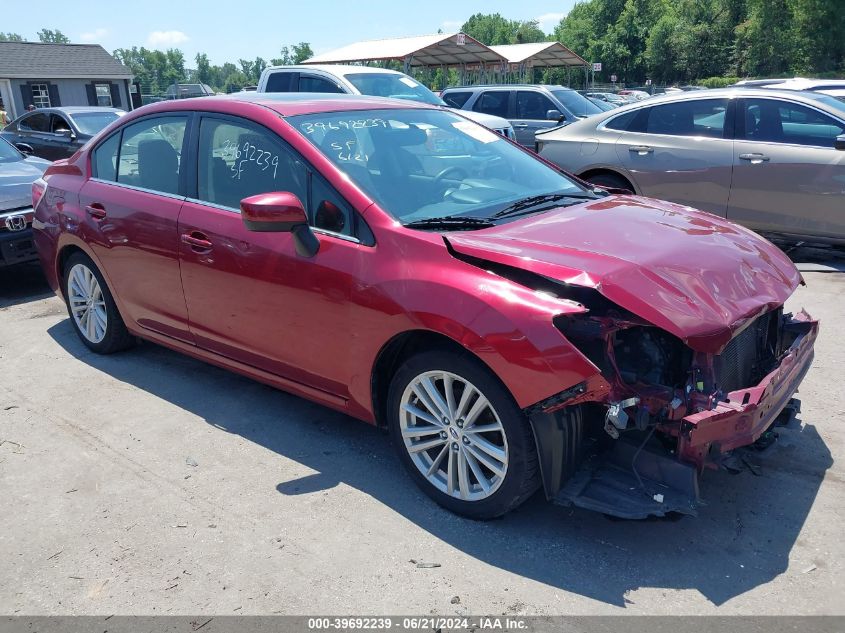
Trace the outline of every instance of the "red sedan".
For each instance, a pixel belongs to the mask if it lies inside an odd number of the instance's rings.
[[[158,103],[123,116],[70,159],[54,163],[33,187],[35,243],[50,283],[67,304],[71,322],[83,343],[99,354],[124,350],[142,337],[390,429],[400,455],[417,483],[440,504],[469,517],[484,518],[505,514],[542,486],[548,498],[624,517],[696,512],[698,476],[705,467],[718,467],[725,454],[760,439],[792,396],[811,361],[818,324],[805,314],[783,315],[782,305],[802,280],[791,261],[769,242],[720,218],[666,202],[592,189],[496,134],[445,109],[360,96],[242,94],[238,96]]]

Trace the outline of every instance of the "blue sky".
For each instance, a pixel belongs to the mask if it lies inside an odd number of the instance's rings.
[[[59,29],[74,42],[92,42],[101,44],[110,52],[119,47],[144,46],[161,49],[177,47],[183,50],[191,67],[197,51],[206,52],[213,63],[260,57],[267,59],[277,56],[282,45],[307,41],[318,54],[360,40],[375,39],[454,31],[474,12],[499,13],[510,19],[540,19],[542,28],[549,33],[576,0],[537,1],[533,0],[509,1],[491,0],[464,2],[456,0],[424,0],[420,2],[365,0],[358,2],[336,0],[263,2],[252,0],[190,2],[182,0],[125,0],[121,1],[85,0],[78,4],[48,0],[37,3],[36,11],[22,10],[25,3],[13,2],[11,10],[3,11],[2,30],[16,32],[31,41],[37,41],[36,32],[42,28]]]

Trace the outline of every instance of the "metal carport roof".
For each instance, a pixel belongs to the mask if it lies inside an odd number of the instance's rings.
[[[459,66],[463,64],[493,64],[505,62],[505,58],[491,48],[462,33],[441,34],[357,42],[349,45],[305,60],[304,64],[328,64],[369,61],[399,60],[412,67],[431,66]]]
[[[559,42],[540,42],[538,43],[531,43],[507,45],[496,45],[489,47],[494,51],[506,59],[510,64],[526,64],[535,67],[586,66],[588,62]]]

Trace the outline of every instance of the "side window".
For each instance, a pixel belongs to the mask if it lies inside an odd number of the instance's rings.
[[[728,101],[724,99],[703,99],[701,100],[690,100],[651,107],[645,130],[649,133],[666,135],[723,138]]]
[[[179,174],[182,146],[188,118],[181,116],[165,116],[147,119],[123,128],[119,157],[117,182],[156,191],[173,194],[179,194]]]
[[[604,125],[608,129],[623,131],[634,131],[632,124],[640,111],[634,110],[611,119]]]
[[[295,87],[292,85],[296,72],[277,71],[270,74],[267,81],[265,89],[266,92],[291,92],[295,91]]]
[[[49,115],[42,113],[37,113],[25,118],[19,124],[20,130],[39,132],[50,132],[50,119]]]
[[[72,129],[70,125],[64,117],[55,114],[51,116],[51,130],[53,133],[60,134],[68,132]]]
[[[117,162],[118,150],[121,136],[119,132],[111,136],[94,150],[92,163],[93,169],[93,176],[96,178],[109,181],[116,181],[117,175]]]
[[[801,105],[768,99],[746,99],[744,108],[745,128],[744,138],[748,140],[822,147],[834,147],[836,137],[845,133],[845,126],[834,119],[813,109]]]
[[[200,125],[198,164],[198,199],[237,210],[242,199],[256,194],[277,191],[293,192],[305,205],[307,196],[307,181],[305,167],[297,161],[276,135],[268,130],[247,124],[212,118],[203,118]]]
[[[351,236],[355,235],[355,228],[354,223],[355,215],[345,202],[320,176],[313,174],[311,178],[311,194],[309,202],[309,223],[316,228],[344,235]]]
[[[337,85],[330,81],[323,78],[304,74],[300,74],[299,81],[299,92],[332,93],[342,93],[342,91]]]
[[[461,91],[459,92],[449,92],[442,97],[445,102],[452,107],[460,109],[468,100],[472,93],[465,91]]]
[[[501,90],[497,91],[487,91],[482,93],[473,106],[474,111],[480,112],[505,118],[507,118],[508,109],[509,91]]]
[[[537,92],[529,91],[518,91],[516,102],[516,119],[547,120],[546,113],[550,110],[556,110],[560,111],[560,107],[556,106],[549,98]]]

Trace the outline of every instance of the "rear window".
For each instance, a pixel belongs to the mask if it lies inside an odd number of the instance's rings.
[[[574,90],[562,90],[558,89],[549,91],[567,109],[574,115],[578,117],[584,117],[602,112],[599,108],[582,95]]]
[[[265,90],[267,92],[290,92],[295,91],[292,80],[295,74],[291,72],[274,72],[269,75]]]
[[[443,95],[443,100],[450,106],[460,109],[468,100],[472,93],[467,91],[460,91],[458,92],[451,92]]]

